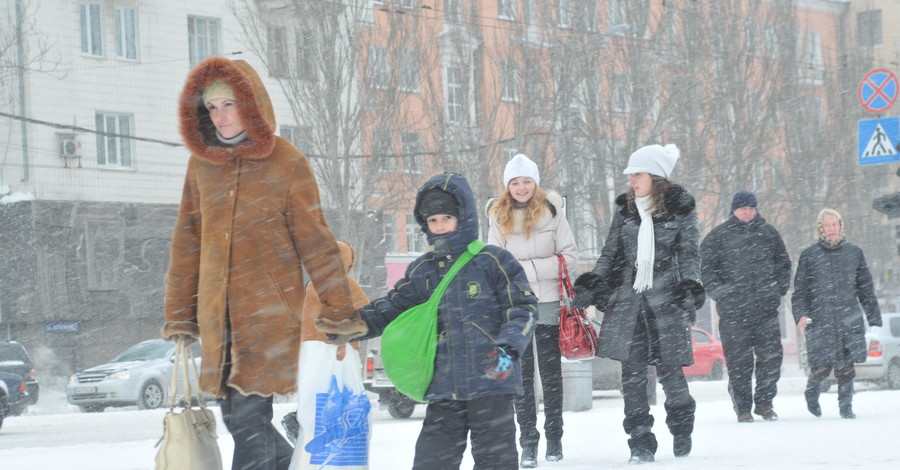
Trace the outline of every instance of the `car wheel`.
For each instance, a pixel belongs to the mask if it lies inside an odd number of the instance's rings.
[[[716,381],[724,379],[724,364],[720,361],[716,360],[711,368],[708,376],[709,380],[713,380]]]
[[[84,413],[99,413],[104,411],[105,407],[106,406],[100,405],[85,405],[83,406],[79,406],[80,411]]]
[[[393,418],[400,419],[406,419],[411,416],[415,408],[416,402],[409,398],[397,392],[389,403],[388,408],[389,413]]]
[[[8,405],[8,398],[1,389],[0,391],[0,428],[2,428],[2,425],[7,413]]]
[[[141,409],[155,409],[162,406],[165,398],[165,393],[161,384],[154,380],[152,380],[145,383],[141,389],[138,401],[138,407]]]
[[[885,383],[888,388],[894,390],[900,389],[900,361],[896,360],[891,362],[885,375]]]

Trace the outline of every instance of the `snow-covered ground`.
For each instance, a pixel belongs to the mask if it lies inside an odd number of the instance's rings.
[[[802,393],[805,377],[794,375],[782,379],[774,406],[782,418],[776,422],[737,423],[725,390],[726,382],[690,382],[691,389],[698,401],[693,452],[689,458],[675,459],[671,451],[672,440],[665,428],[661,403],[653,409],[660,446],[653,469],[722,469],[737,468],[779,470],[866,468],[871,469],[900,469],[900,392],[859,385],[853,405],[859,419],[846,421],[838,416],[836,393],[830,392],[822,395],[823,418],[815,418],[806,411]],[[7,418],[0,430],[0,469],[113,470],[148,470],[153,468],[154,445],[161,434],[164,410],[111,409],[99,414],[83,414],[66,404],[61,391],[45,390],[39,403],[25,416]],[[623,402],[616,392],[595,392],[592,411],[565,413],[564,461],[553,463],[543,461],[543,441],[539,455],[539,468],[564,470],[587,470],[625,468],[629,453],[621,426]],[[414,445],[424,414],[424,406],[419,406],[411,420],[394,420],[384,411],[375,411],[370,469],[375,470],[411,469]],[[232,440],[219,422],[220,444],[226,468],[230,468]],[[276,404],[276,421],[295,407],[289,403]],[[472,468],[472,459],[467,455],[461,468]]]

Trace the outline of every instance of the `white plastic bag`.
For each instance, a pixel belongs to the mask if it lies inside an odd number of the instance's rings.
[[[297,417],[300,427],[290,470],[324,469],[345,470],[367,470],[370,438],[370,417],[371,405],[362,383],[362,366],[358,352],[347,346],[343,360],[337,360],[337,346],[319,341],[304,341],[301,345],[298,378],[298,404]]]

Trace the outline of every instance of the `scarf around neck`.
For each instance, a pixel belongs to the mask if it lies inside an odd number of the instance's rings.
[[[653,222],[650,210],[651,201],[650,196],[635,197],[635,203],[641,219],[637,243],[637,254],[635,264],[637,271],[635,281],[633,285],[634,291],[640,293],[652,287],[653,281],[653,271],[655,252],[655,242]]]

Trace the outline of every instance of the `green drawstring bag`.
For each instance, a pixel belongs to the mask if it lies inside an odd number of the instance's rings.
[[[448,285],[463,266],[484,248],[486,244],[476,239],[468,245],[466,251],[456,260],[427,301],[403,312],[384,329],[381,342],[381,354],[386,374],[400,392],[419,402],[425,402],[424,398],[434,374],[434,362],[437,346],[437,338],[438,308],[442,297]]]

